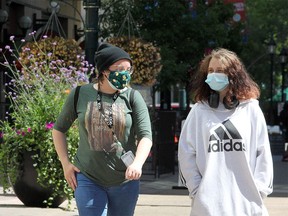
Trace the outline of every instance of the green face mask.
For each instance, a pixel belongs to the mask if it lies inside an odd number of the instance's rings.
[[[129,83],[131,79],[131,76],[129,71],[123,70],[125,71],[110,71],[110,73],[108,79],[109,82],[108,82],[113,89],[117,90],[121,90],[125,88]]]

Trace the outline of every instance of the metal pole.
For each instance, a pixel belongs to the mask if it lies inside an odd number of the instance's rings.
[[[270,64],[271,68],[270,69],[270,124],[272,125],[274,124],[274,120],[273,103],[273,89],[274,81],[273,83],[274,67],[274,55],[272,52],[270,55],[271,66]]]
[[[286,83],[285,66],[287,59],[287,50],[283,47],[279,55],[280,56],[280,60],[282,73],[282,90],[281,88],[282,92],[282,102],[286,102],[286,95],[284,91],[285,91]]]
[[[87,60],[89,64],[94,65],[94,56],[98,46],[98,20],[99,16],[98,12],[100,5],[100,0],[84,0],[83,5],[84,9],[86,10],[85,23],[85,27],[84,31],[85,35],[85,52],[86,60]],[[91,79],[96,75],[91,75],[93,76],[89,78],[91,82]]]
[[[284,93],[285,87],[285,81],[286,83],[284,71],[285,71],[285,63],[281,63],[282,77],[282,84],[281,88],[282,86],[281,90],[282,102],[285,102],[286,100],[286,94]]]

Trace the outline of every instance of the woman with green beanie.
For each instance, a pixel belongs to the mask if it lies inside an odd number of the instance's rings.
[[[97,216],[95,215],[128,216],[133,215],[139,194],[139,179],[142,173],[142,167],[150,151],[152,144],[152,140],[151,125],[148,110],[145,102],[139,92],[131,89],[128,85],[130,81],[132,72],[132,61],[128,53],[118,47],[112,45],[107,43],[101,43],[95,55],[95,61],[98,72],[98,79],[97,83],[92,83],[82,86],[77,92],[74,88],[69,95],[65,104],[54,126],[53,133],[54,144],[63,168],[66,181],[75,192],[75,198],[80,216]],[[69,159],[67,151],[67,142],[65,134],[73,123],[78,118],[79,124],[79,134],[80,138],[77,152],[73,165]]]

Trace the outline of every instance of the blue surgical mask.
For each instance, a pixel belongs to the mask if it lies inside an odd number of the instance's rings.
[[[212,90],[219,91],[217,92],[221,91],[227,87],[229,83],[228,76],[226,74],[222,73],[221,73],[213,72],[215,73],[210,73],[207,75],[207,79],[205,81],[209,86]]]

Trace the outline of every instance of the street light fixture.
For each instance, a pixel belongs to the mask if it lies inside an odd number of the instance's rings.
[[[269,54],[275,55],[273,54],[275,54],[276,44],[272,36],[271,36],[270,40],[268,44],[268,50]]]
[[[274,66],[274,57],[276,46],[276,44],[273,38],[273,36],[272,35],[268,44],[268,52],[270,56],[270,89],[270,124],[273,125],[274,121],[273,103],[273,84]]]
[[[49,11],[50,9],[52,13],[58,13],[60,10],[60,6],[58,2],[56,1],[52,1],[50,2],[50,6]]]
[[[23,32],[25,38],[28,28],[29,30],[32,26],[32,19],[28,16],[22,16],[18,21],[18,23]]]
[[[7,22],[8,18],[8,12],[6,10],[0,9],[0,41],[2,41],[2,29],[3,25]]]
[[[3,24],[7,22],[8,18],[8,12],[6,10],[0,9],[0,22],[1,28]]]
[[[285,87],[286,83],[285,68],[285,67],[287,60],[287,50],[283,47],[279,55],[280,59],[282,74],[282,89],[281,87],[282,102],[285,102],[286,100],[286,96],[284,92],[286,85]]]

